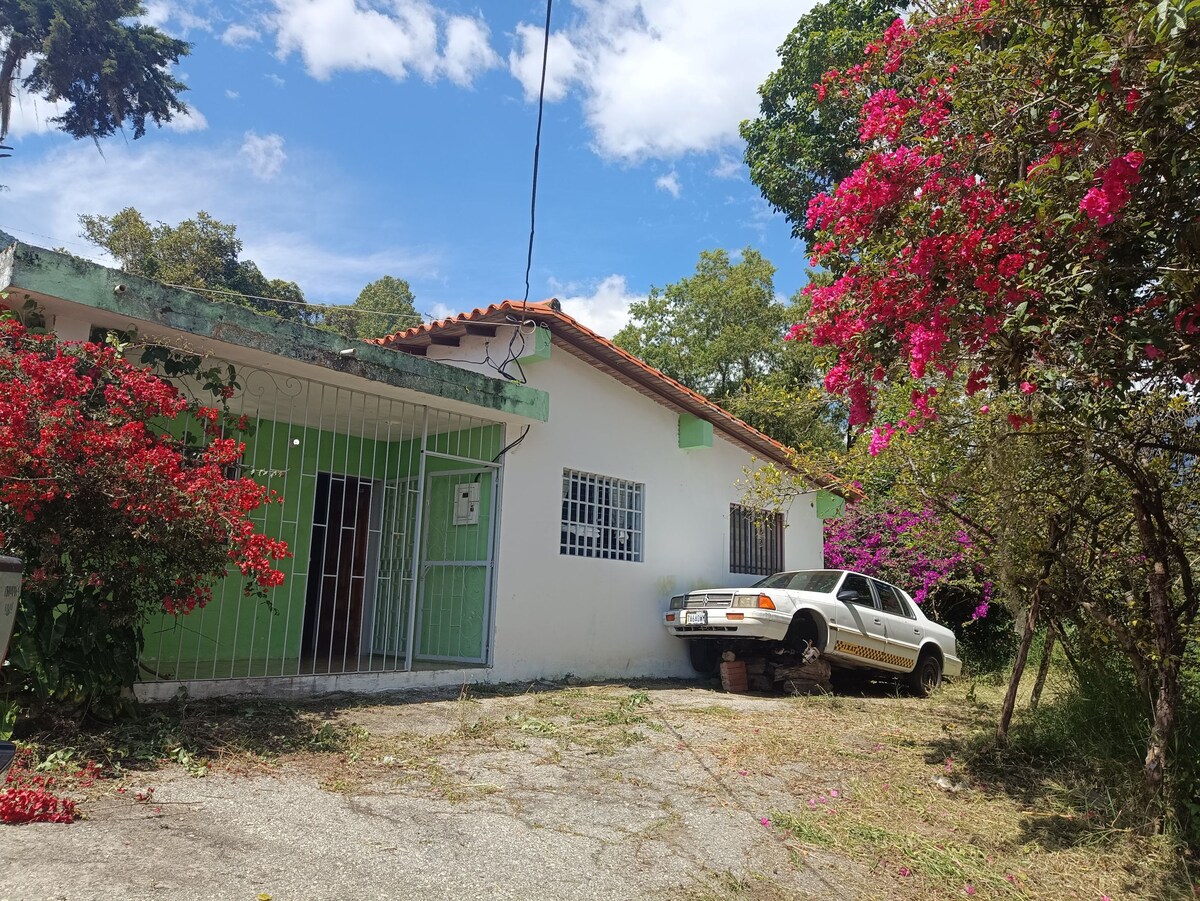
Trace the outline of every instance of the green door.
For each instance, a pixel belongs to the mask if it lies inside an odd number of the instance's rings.
[[[495,472],[489,468],[428,473],[426,477],[423,512],[420,593],[416,631],[416,657],[421,659],[485,664],[488,652],[492,568]]]

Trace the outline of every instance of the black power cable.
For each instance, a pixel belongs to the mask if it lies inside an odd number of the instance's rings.
[[[543,55],[538,105],[538,113],[533,161],[530,218],[530,229],[525,276],[525,288],[522,311],[528,303],[530,288],[530,278],[535,230],[536,204],[541,135],[544,110],[545,85],[547,70],[548,50],[553,0],[547,0],[544,34]]]

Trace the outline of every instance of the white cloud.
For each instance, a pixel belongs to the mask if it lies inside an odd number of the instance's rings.
[[[632,302],[646,299],[646,294],[629,293],[625,276],[613,274],[600,281],[589,294],[559,297],[563,311],[598,333],[610,338],[629,322],[629,306]]]
[[[112,264],[101,251],[80,238],[79,213],[111,214],[133,205],[151,221],[178,223],[204,209],[223,222],[235,224],[244,243],[243,257],[255,260],[268,277],[296,280],[312,302],[351,302],[363,285],[387,272],[402,273],[411,280],[437,278],[444,264],[441,254],[430,249],[402,247],[382,242],[374,231],[360,229],[353,189],[331,170],[304,171],[302,163],[279,172],[280,189],[273,192],[271,204],[263,204],[261,188],[232,144],[160,141],[154,142],[108,142],[103,157],[90,142],[67,142],[35,158],[5,160],[4,181],[10,187],[0,208],[0,229],[38,246],[66,248],[77,255]],[[311,216],[313,207],[322,209],[321,217]]]
[[[235,23],[227,28],[221,35],[221,41],[227,45],[236,48],[244,48],[260,40],[261,35],[258,29],[243,23]]]
[[[286,83],[285,79],[274,73],[266,73],[264,76],[267,80],[271,82],[273,86],[280,88],[284,87]]]
[[[8,138],[14,138],[45,133],[55,130],[57,126],[49,120],[64,114],[69,107],[65,101],[50,102],[27,93],[18,82],[12,102],[10,124]]]
[[[581,79],[584,60],[567,35],[560,32],[552,32],[546,55],[546,71],[545,98],[547,102],[557,102],[565,97],[572,84]],[[509,54],[509,71],[522,84],[526,100],[533,102],[539,95],[544,44],[544,28],[522,23],[517,28],[518,45]]]
[[[144,5],[144,12],[138,18],[141,23],[175,33],[184,34],[191,30],[210,31],[212,26],[208,17],[196,8],[208,5],[202,0],[149,0]]]
[[[240,155],[248,162],[250,170],[260,180],[271,180],[277,176],[287,158],[283,148],[284,140],[282,136],[275,134],[258,135],[254,130],[245,132],[243,143],[240,149]]]
[[[743,164],[741,159],[723,154],[721,154],[717,164],[713,168],[710,174],[717,178],[730,179],[739,177],[743,171]]]
[[[681,195],[682,187],[676,172],[672,171],[657,178],[655,182],[656,187],[671,194],[674,198],[678,199]]]
[[[561,63],[577,82],[587,123],[592,131],[595,150],[604,157],[633,161],[649,158],[672,159],[687,153],[719,150],[736,145],[739,122],[757,112],[757,87],[778,64],[776,51],[798,20],[813,4],[813,0],[748,0],[742,3],[700,3],[690,0],[576,0],[582,15],[577,23],[559,34],[570,47]],[[516,31],[520,47],[510,59],[510,67],[529,97],[531,48],[526,30],[535,27],[521,24]],[[557,79],[555,100],[564,94]],[[552,37],[551,60],[558,45]],[[540,43],[535,54],[540,67]]]
[[[447,78],[459,86],[470,86],[476,74],[498,66],[500,59],[491,48],[489,31],[483,20],[462,16],[453,16],[448,22],[445,29],[445,46],[442,69]]]
[[[208,129],[208,121],[201,111],[192,104],[184,114],[176,114],[164,127],[169,130],[181,133],[201,131]]]
[[[239,92],[229,89],[225,90],[225,95],[229,100],[234,101],[238,100],[240,96]]]
[[[444,75],[463,87],[469,85],[477,74],[499,63],[490,46],[487,26],[481,19],[458,16],[447,17],[426,0],[392,0],[385,6],[372,6],[365,0],[274,0],[275,12],[270,21],[276,31],[277,56],[285,58],[294,52],[299,53],[309,74],[323,81],[339,71],[377,71],[396,80],[404,80],[412,71],[431,82]],[[439,54],[439,30],[445,35],[445,54]]]

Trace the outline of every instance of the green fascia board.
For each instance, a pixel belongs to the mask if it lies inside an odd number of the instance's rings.
[[[713,447],[713,426],[711,422],[689,413],[681,413],[679,417],[679,448],[684,449],[709,448]]]
[[[549,329],[538,326],[533,329],[532,340],[527,343],[525,351],[519,358],[522,364],[532,363],[549,359],[551,354],[551,333]]]
[[[326,368],[387,385],[544,422],[549,417],[549,395],[543,391],[367,343],[353,342],[354,355],[342,354],[348,342],[339,335],[267,315],[236,304],[211,301],[199,295],[102,266],[80,258],[20,243],[14,243],[0,251],[0,291],[25,291],[61,299],[125,317]]]
[[[814,503],[814,509],[818,519],[827,520],[840,518],[844,511],[846,502],[844,498],[830,491],[822,489],[816,492]]]

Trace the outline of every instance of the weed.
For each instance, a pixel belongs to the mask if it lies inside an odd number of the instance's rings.
[[[41,772],[50,772],[70,770],[78,767],[75,748],[61,748],[49,753],[37,764],[36,769]]]

